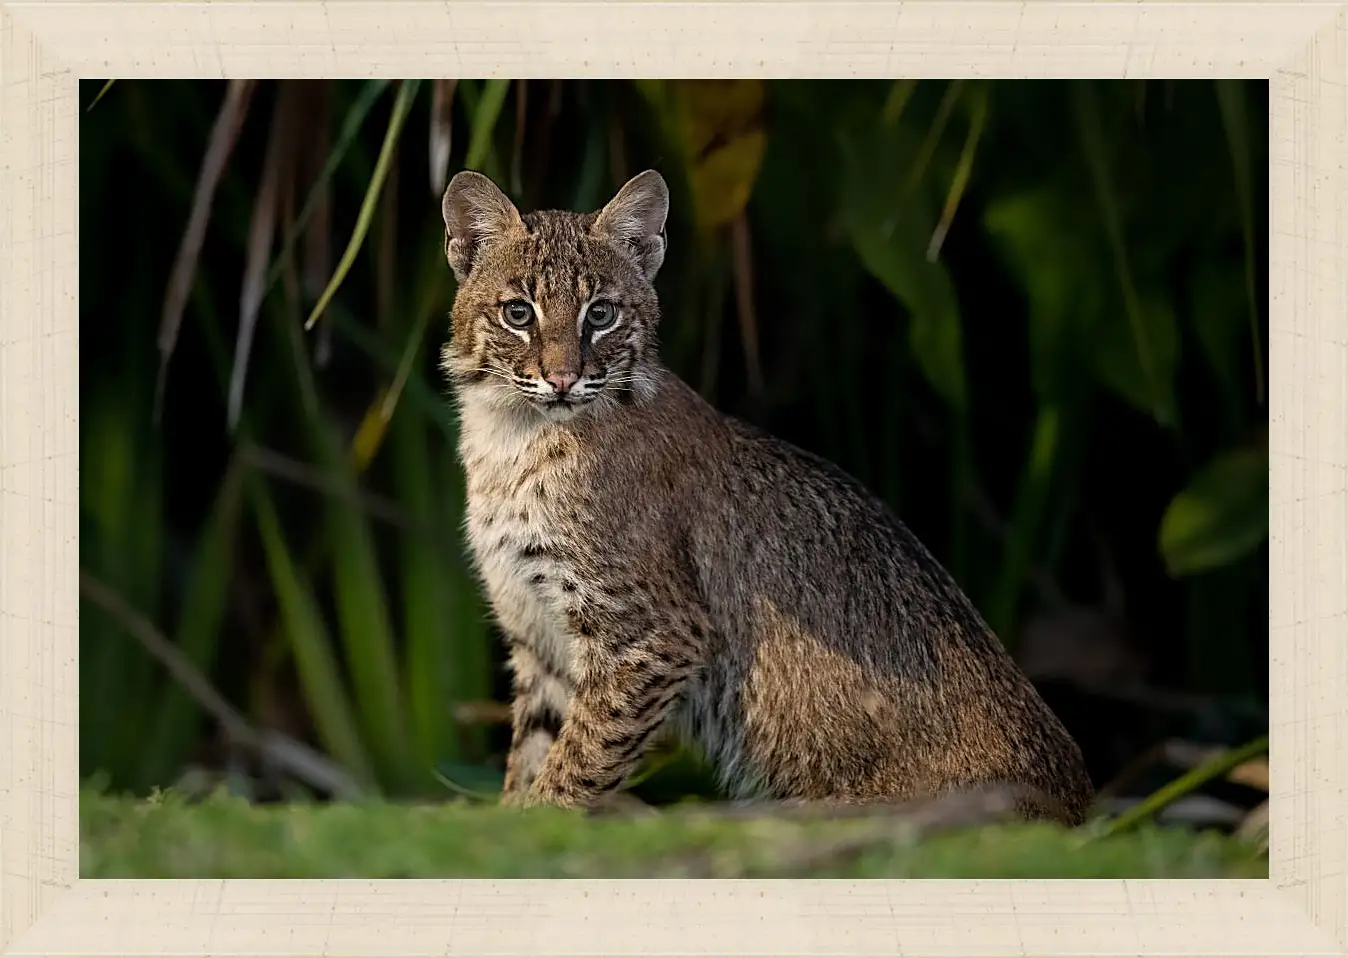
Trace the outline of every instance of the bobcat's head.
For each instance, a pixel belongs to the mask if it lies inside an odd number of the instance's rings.
[[[637,402],[653,394],[659,312],[652,281],[664,259],[669,192],[661,174],[649,170],[629,180],[600,212],[541,211],[522,214],[489,178],[474,172],[461,172],[452,179],[443,198],[446,256],[460,284],[453,307],[451,339],[444,349],[444,365],[459,391],[494,404],[534,410],[549,420],[564,421],[584,411],[598,411],[611,404]]]

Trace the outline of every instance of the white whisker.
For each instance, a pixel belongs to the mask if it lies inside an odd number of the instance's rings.
[[[514,375],[501,370],[484,366],[473,370],[473,372],[493,376],[512,384],[514,383]]]

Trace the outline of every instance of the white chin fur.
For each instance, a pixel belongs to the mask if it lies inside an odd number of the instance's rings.
[[[553,422],[567,422],[576,417],[590,403],[583,403],[549,404],[547,405],[535,404],[536,410],[547,420]]]

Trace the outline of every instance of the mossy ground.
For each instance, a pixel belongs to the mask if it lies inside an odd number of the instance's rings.
[[[1044,825],[999,825],[920,835],[898,823],[878,834],[874,822],[841,821],[735,820],[671,813],[647,818],[593,818],[553,809],[522,811],[459,802],[419,806],[384,804],[302,804],[258,806],[225,797],[190,803],[170,795],[139,801],[86,790],[81,797],[81,876],[88,878],[621,878],[653,877],[862,878],[1255,878],[1267,876],[1267,858],[1236,839],[1216,834],[1146,827],[1125,835],[1106,837]]]

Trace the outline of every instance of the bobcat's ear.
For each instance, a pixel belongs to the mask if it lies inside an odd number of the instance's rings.
[[[465,280],[483,248],[515,227],[523,225],[516,208],[502,191],[487,177],[477,172],[463,171],[455,175],[448,185],[442,200],[442,213],[445,225],[445,255],[459,282]]]
[[[666,246],[665,223],[669,208],[669,192],[666,182],[657,171],[647,170],[630,179],[599,213],[594,224],[594,229],[606,235],[628,251],[648,280],[653,279],[664,261]]]

